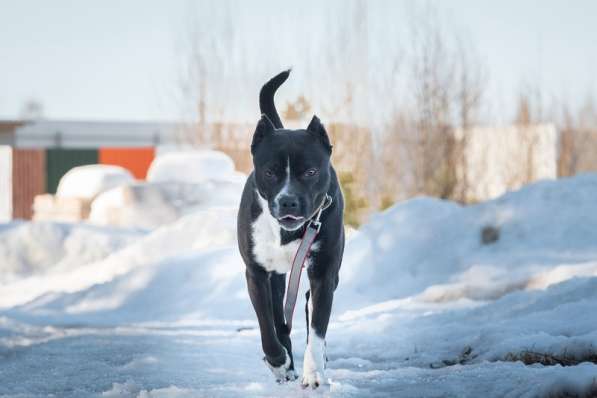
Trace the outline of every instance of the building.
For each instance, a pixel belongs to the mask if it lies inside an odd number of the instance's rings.
[[[37,121],[0,121],[0,222],[18,218],[31,219],[33,199],[37,195],[45,193],[55,193],[60,178],[73,167],[88,164],[109,164],[122,166],[130,171],[137,179],[144,179],[148,168],[155,155],[156,148],[161,145],[175,144],[178,136],[178,126],[172,123],[110,122],[50,121],[41,120]]]
[[[558,139],[558,133],[555,127],[549,123],[540,125],[523,125],[503,127],[474,127],[467,130],[456,130],[455,136],[458,141],[464,142],[463,151],[463,161],[457,171],[459,184],[464,184],[462,188],[467,202],[474,202],[492,199],[508,191],[517,189],[528,183],[543,179],[557,179]]]

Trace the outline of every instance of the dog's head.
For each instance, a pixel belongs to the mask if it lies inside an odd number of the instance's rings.
[[[253,157],[255,179],[259,195],[267,201],[269,211],[283,229],[291,231],[299,229],[318,209],[322,205],[330,184],[330,158],[332,149],[326,130],[315,115],[306,129],[297,130],[277,129],[266,115],[262,115],[254,133],[251,149]]]

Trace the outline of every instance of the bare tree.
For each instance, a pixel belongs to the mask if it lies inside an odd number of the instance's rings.
[[[214,139],[213,134],[218,134],[222,129],[211,129],[209,121],[220,121],[226,118],[226,109],[221,99],[227,96],[231,89],[228,77],[231,60],[235,51],[235,33],[232,13],[229,2],[213,3],[205,2],[196,6],[201,7],[201,12],[192,8],[189,12],[188,34],[186,35],[184,68],[179,79],[179,89],[183,96],[184,112],[190,122],[185,126],[183,140],[193,145],[210,146]]]
[[[455,180],[455,186],[452,190],[452,199],[464,202],[470,200],[470,188],[469,167],[471,167],[468,156],[467,148],[470,142],[472,129],[475,124],[479,122],[480,112],[483,102],[488,76],[486,68],[473,46],[464,40],[462,36],[458,36],[456,53],[455,72],[456,79],[455,83],[457,118],[457,127],[460,133],[454,142],[449,161],[451,169],[456,170]]]
[[[541,91],[537,86],[533,85],[525,84],[520,91],[518,98],[518,105],[515,113],[514,124],[517,129],[519,144],[519,149],[518,154],[514,157],[515,161],[511,163],[510,178],[508,182],[508,186],[514,188],[530,183],[536,179],[535,173],[537,168],[536,152],[539,139],[538,135],[540,131],[539,126],[544,120],[544,110],[543,99]]]
[[[485,70],[476,52],[456,34],[447,34],[435,9],[428,7],[414,13],[410,28],[412,45],[408,58],[411,104],[408,112],[398,112],[391,120],[389,133],[384,139],[385,146],[401,145],[404,149],[393,151],[403,156],[403,175],[399,177],[407,192],[407,196],[422,194],[465,201],[467,164],[465,148],[470,127],[477,121],[482,102],[486,78]],[[454,134],[458,128],[460,134]]]
[[[349,2],[342,10],[330,9],[324,28],[326,40],[302,54],[303,64],[298,65],[294,77],[303,73],[322,73],[312,96],[307,83],[301,87],[305,90],[294,94],[297,99],[282,110],[289,120],[308,118],[310,102],[329,128],[336,148],[333,157],[338,170],[350,174],[354,194],[366,199],[367,207],[376,207],[397,198],[423,194],[464,201],[466,184],[458,184],[462,173],[466,173],[466,132],[478,119],[483,100],[485,74],[480,60],[472,45],[453,33],[447,34],[436,11],[430,6],[414,17],[408,43],[412,43],[408,51],[401,45],[397,31],[387,30],[383,24],[369,24],[369,14],[385,12],[370,3],[359,0]],[[250,127],[245,131],[233,126],[232,108],[226,99],[241,96],[242,90],[232,93],[230,79],[238,77],[253,82],[262,71],[251,70],[251,62],[243,62],[244,41],[236,32],[236,18],[241,17],[236,7],[212,15],[193,22],[190,38],[189,62],[183,79],[182,90],[190,100],[190,111],[195,117],[190,130],[195,143],[216,147],[231,153],[240,153],[235,143],[243,144],[250,135]],[[267,43],[267,55],[288,48],[285,43]],[[457,128],[465,132],[456,136]],[[248,164],[244,158],[235,161]],[[252,90],[246,94],[254,99]]]

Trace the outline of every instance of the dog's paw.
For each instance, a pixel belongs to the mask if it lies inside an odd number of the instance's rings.
[[[314,389],[326,383],[324,372],[326,359],[325,348],[325,341],[317,336],[313,333],[310,333],[308,342],[304,357],[302,382],[301,383],[304,388],[310,387]]]
[[[286,371],[285,380],[280,381],[279,383],[289,382],[294,381],[298,379],[298,376],[295,370],[291,369]]]
[[[283,383],[296,380],[298,377],[294,369],[290,369],[291,362],[290,357],[287,350],[285,348],[285,363],[279,366],[274,366],[268,362],[268,361],[264,356],[263,360],[266,365],[274,375],[278,383]]]
[[[303,388],[312,387],[310,388],[315,389],[324,384],[325,384],[325,380],[323,372],[315,371],[307,373],[303,373],[301,384]]]

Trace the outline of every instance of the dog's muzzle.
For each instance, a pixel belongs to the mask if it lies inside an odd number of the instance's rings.
[[[294,195],[285,194],[276,199],[277,220],[282,228],[288,230],[295,230],[301,227],[304,223],[306,219],[304,216],[300,215],[301,211],[300,202],[298,196]]]

